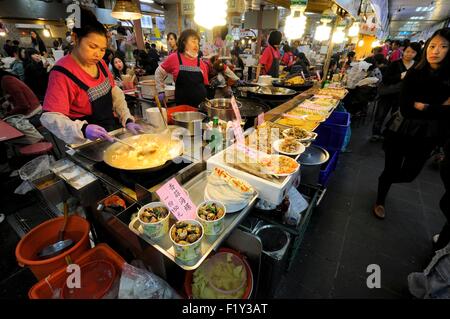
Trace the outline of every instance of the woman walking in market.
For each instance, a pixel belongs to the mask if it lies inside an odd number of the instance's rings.
[[[399,103],[399,98],[402,81],[405,77],[408,70],[411,69],[420,58],[421,54],[421,49],[419,43],[411,43],[405,49],[402,59],[392,62],[386,69],[383,75],[382,81],[378,92],[379,96],[372,132],[371,141],[376,141],[383,137],[381,133],[383,124],[389,112],[394,113],[397,111]]]
[[[404,80],[400,95],[400,111],[395,113],[387,126],[383,148],[385,152],[385,168],[379,178],[378,193],[373,212],[376,218],[385,219],[385,202],[389,189],[393,183],[410,183],[418,176],[436,145],[442,145],[449,135],[450,125],[450,57],[448,52],[450,40],[450,28],[444,28],[435,32],[425,45],[424,54],[418,65],[409,71]]]

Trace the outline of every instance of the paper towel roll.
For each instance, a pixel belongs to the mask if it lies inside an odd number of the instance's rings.
[[[157,107],[154,107],[146,109],[145,114],[145,121],[150,124],[156,129],[164,129],[165,125],[162,119],[161,114],[158,108]],[[167,123],[167,111],[164,107],[162,109],[166,123]]]

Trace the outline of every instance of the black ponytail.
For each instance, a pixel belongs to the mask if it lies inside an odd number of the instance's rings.
[[[73,31],[77,36],[78,40],[80,40],[84,37],[88,36],[88,34],[92,33],[96,33],[107,37],[107,31],[103,25],[97,19],[93,12],[85,8],[81,8],[80,14],[81,18],[80,24],[80,28],[74,28]]]

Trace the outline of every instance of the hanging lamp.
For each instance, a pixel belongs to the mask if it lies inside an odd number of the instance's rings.
[[[307,0],[292,0],[290,8],[290,15],[286,19],[285,29],[284,31],[286,36],[288,40],[292,40],[299,39],[303,36],[305,30],[307,17],[304,14],[307,4]]]
[[[320,22],[322,22],[322,25],[318,26],[315,31],[314,38],[317,41],[325,41],[329,39],[330,38],[331,28],[331,27],[327,25],[332,21],[334,17],[334,14],[329,8],[322,13],[322,18],[321,16]]]
[[[194,21],[200,26],[210,30],[211,29],[217,26],[222,26],[226,24],[227,12],[228,7],[227,0],[195,0],[195,10]]]
[[[111,14],[112,17],[121,20],[135,20],[140,19],[142,18],[142,14],[140,10],[140,8],[138,4],[132,0],[117,0]]]

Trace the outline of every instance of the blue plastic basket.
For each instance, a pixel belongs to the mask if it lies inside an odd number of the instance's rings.
[[[344,144],[345,139],[348,129],[350,126],[350,114],[346,112],[338,112],[334,111],[327,120],[318,127],[315,131],[318,135],[316,139],[313,144],[323,147],[330,151],[341,150]]]
[[[332,173],[334,172],[337,166],[339,156],[340,152],[339,150],[328,150],[329,154],[330,154],[330,158],[326,163],[322,164],[320,171],[319,177],[318,184],[323,186],[325,187],[327,186]]]

